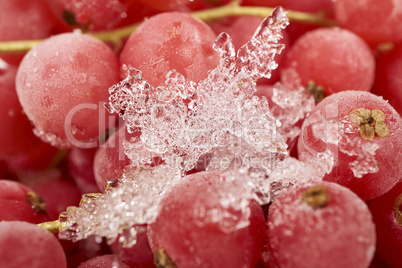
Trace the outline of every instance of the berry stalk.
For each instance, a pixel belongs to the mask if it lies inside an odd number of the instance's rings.
[[[240,6],[238,1],[233,1],[227,5],[211,9],[188,13],[191,15],[204,21],[209,21],[225,17],[234,16],[255,16],[263,18],[271,14],[274,8],[264,7],[256,7]],[[290,21],[299,22],[321,26],[337,26],[336,22],[325,17],[325,13],[309,13],[287,10],[287,15]],[[109,42],[119,44],[121,40],[128,37],[142,22],[139,22],[122,28],[90,34],[94,37],[104,42]],[[28,51],[43,40],[39,39],[37,40],[30,40],[10,41],[0,42],[0,53],[19,53]]]
[[[51,232],[52,233],[58,233],[62,225],[62,224],[59,220],[55,220],[55,221],[44,222],[36,225],[43,228]]]

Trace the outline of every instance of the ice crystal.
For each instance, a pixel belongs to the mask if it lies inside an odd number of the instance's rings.
[[[60,220],[63,224],[59,237],[63,239],[71,239],[74,241],[83,239],[93,235],[106,237],[111,242],[115,241],[118,236],[120,236],[119,240],[122,241],[124,246],[129,246],[135,243],[137,227],[154,221],[157,214],[159,201],[164,192],[180,180],[181,175],[178,169],[173,169],[168,166],[161,165],[156,168],[147,170],[139,169],[126,174],[126,178],[122,178],[118,186],[112,189],[105,194],[88,194],[82,199],[79,207],[68,207],[66,212],[60,216]]]
[[[339,147],[340,151],[350,156],[354,156],[357,158],[355,160],[349,163],[349,167],[350,167],[355,177],[362,178],[366,174],[379,172],[379,168],[377,162],[375,158],[375,151],[379,148],[378,144],[374,143],[369,143],[365,142],[357,135],[347,135],[352,133],[357,134],[359,129],[350,121],[350,116],[345,116],[340,122],[341,125],[340,130],[340,138]]]
[[[283,137],[287,138],[287,142],[290,143],[294,141],[300,133],[301,130],[297,123],[300,123],[304,118],[308,116],[315,106],[315,101],[313,96],[309,93],[302,87],[295,89],[289,89],[279,82],[274,85],[273,92],[272,101],[274,104],[271,108],[272,114],[281,122],[281,126],[278,131]]]
[[[261,77],[269,78],[272,70],[276,68],[277,64],[274,60],[275,55],[282,51],[283,45],[278,43],[282,36],[281,31],[289,23],[284,11],[279,8],[274,11],[272,15],[264,20],[250,41],[236,52],[228,34],[224,33],[220,34],[214,44],[214,48],[220,55],[220,61],[218,67],[208,73],[208,77],[198,83],[188,81],[180,74],[173,70],[168,73],[165,87],[154,88],[141,77],[141,71],[134,69],[130,70],[126,79],[109,89],[110,94],[109,103],[107,107],[110,112],[119,114],[125,121],[128,131],[142,131],[141,142],[137,143],[131,147],[127,143],[126,150],[127,156],[139,165],[143,165],[156,156],[160,156],[168,165],[180,167],[184,173],[194,167],[200,156],[227,145],[232,136],[240,137],[251,146],[263,150],[274,153],[286,151],[286,145],[283,138],[276,132],[280,124],[270,113],[267,100],[252,97],[256,90],[255,80]]]
[[[196,220],[196,224],[200,227],[213,223],[217,223],[220,229],[225,232],[229,233],[248,226],[250,223],[250,200],[259,200],[259,197],[255,193],[254,185],[249,180],[247,174],[243,174],[237,170],[227,170],[227,171],[219,173],[219,178],[213,178],[221,181],[216,185],[213,184],[209,186],[208,191],[213,194],[214,198],[218,201],[218,205],[211,208],[210,205],[201,202],[196,204],[196,211],[193,213]]]
[[[275,194],[283,188],[288,187],[294,184],[298,181],[307,181],[315,179],[321,179],[330,168],[333,160],[330,155],[320,161],[315,159],[304,163],[292,158],[286,158],[284,161],[285,155],[278,152],[274,153],[262,150],[251,146],[246,142],[240,138],[232,137],[232,142],[225,147],[214,150],[212,153],[207,155],[208,161],[203,161],[208,163],[206,169],[212,171],[222,171],[230,169],[238,170],[241,174],[247,174],[249,180],[254,186],[255,191],[261,204],[265,204],[271,201],[271,194]],[[273,88],[270,111],[281,123],[277,130],[283,137],[287,139],[287,143],[293,145],[300,132],[301,121],[312,111],[315,105],[314,98],[303,88],[295,89],[291,90],[280,83],[276,83]]]
[[[261,204],[266,204],[270,202],[271,198],[271,187],[270,182],[267,178],[269,173],[273,170],[273,166],[282,159],[278,153],[271,153],[264,151],[257,150],[247,144],[244,140],[234,137],[233,138],[233,143],[226,147],[215,150],[210,154],[208,156],[208,161],[206,169],[208,171],[228,172],[232,174],[236,174],[239,177],[247,178],[248,183],[252,189],[254,194],[254,199],[258,201]]]
[[[60,218],[62,225],[61,238],[79,240],[93,235],[106,237],[110,243],[119,237],[119,241],[126,245],[135,244],[135,235],[141,225],[153,222],[158,213],[158,206],[164,192],[180,180],[182,176],[196,165],[201,156],[231,153],[231,158],[227,163],[233,166],[237,150],[241,159],[238,167],[223,169],[225,176],[234,180],[239,187],[218,193],[222,207],[229,207],[233,211],[242,210],[245,219],[236,219],[235,227],[240,228],[250,223],[245,210],[251,197],[262,204],[270,202],[270,182],[266,179],[276,163],[287,155],[285,139],[277,132],[281,124],[271,113],[266,99],[254,96],[256,89],[256,79],[263,77],[269,78],[272,70],[277,67],[274,57],[283,50],[283,45],[278,43],[282,37],[281,30],[287,26],[288,20],[282,8],[277,8],[272,15],[264,20],[250,41],[236,52],[228,34],[222,33],[215,42],[214,49],[220,53],[220,61],[217,68],[209,72],[208,77],[197,83],[188,81],[180,74],[173,70],[168,73],[165,87],[154,88],[141,77],[141,71],[134,69],[129,70],[127,78],[109,89],[110,96],[107,108],[111,113],[117,113],[124,119],[129,132],[142,131],[139,139],[124,142],[125,154],[139,167],[151,163],[153,158],[160,157],[167,163],[150,169],[134,168],[132,172],[126,172],[124,177],[117,185],[104,195],[86,196],[78,208],[70,207]],[[200,224],[207,220],[220,220],[217,216],[231,217],[221,210],[210,212],[215,218],[203,218]],[[232,198],[241,198],[240,207],[232,207]],[[259,164],[254,167],[254,162],[260,160]],[[209,161],[210,170],[213,170],[211,161]],[[229,225],[222,225],[223,231]]]
[[[45,142],[49,143],[53,146],[61,148],[68,148],[72,145],[69,142],[62,139],[58,137],[54,134],[49,132],[46,132],[37,127],[36,126],[33,130],[33,133],[39,138]]]
[[[270,202],[273,196],[277,195],[282,189],[289,187],[300,182],[317,181],[321,180],[325,174],[330,173],[334,164],[334,156],[332,152],[328,150],[306,159],[302,161],[289,157],[283,159],[277,155],[262,153],[245,146],[239,146],[240,142],[223,149],[215,150],[212,154],[208,155],[209,162],[207,168],[208,171],[234,172],[238,176],[245,176],[253,190],[255,199],[261,204],[266,204]]]
[[[287,188],[291,186],[296,184],[301,183],[312,181],[320,181],[326,174],[330,173],[334,165],[334,156],[331,151],[327,150],[324,152],[319,154],[315,157],[310,157],[304,161],[300,161],[294,158],[290,157],[287,158],[282,161],[277,163],[274,170],[269,174],[269,181],[271,185],[271,192],[274,196],[278,194],[283,188]]]
[[[114,187],[104,194],[88,194],[84,196],[79,207],[68,207],[67,211],[60,216],[62,228],[58,236],[62,239],[80,240],[92,236],[106,237],[109,244],[117,240],[125,247],[136,243],[136,235],[145,225],[153,222],[158,214],[159,204],[165,193],[181,179],[180,169],[173,169],[166,165],[160,165],[146,170],[137,169],[127,173]],[[249,181],[248,176],[235,170],[229,170],[220,174],[225,178],[224,186],[212,190],[221,205],[207,212],[201,203],[198,207],[197,225],[202,226],[211,222],[217,222],[223,232],[230,232],[249,225],[249,200],[259,200],[253,184]]]
[[[337,145],[340,151],[350,156],[354,156],[356,159],[348,164],[356,178],[361,178],[366,174],[378,172],[379,168],[375,159],[375,151],[379,148],[377,144],[364,142],[359,133],[359,129],[355,124],[350,121],[350,116],[348,115],[338,119],[334,119],[314,124],[312,127],[314,136],[326,142]]]

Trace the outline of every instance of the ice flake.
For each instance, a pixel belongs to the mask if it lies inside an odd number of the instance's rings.
[[[359,130],[355,123],[350,121],[350,116],[348,115],[338,119],[321,122],[313,125],[312,127],[314,136],[326,142],[337,145],[340,151],[350,156],[354,156],[356,159],[348,164],[356,178],[361,178],[366,174],[378,172],[379,168],[374,154],[379,147],[376,143],[367,143],[360,137]]]
[[[275,105],[271,109],[272,114],[281,122],[281,127],[279,128],[279,132],[283,137],[287,138],[288,144],[295,140],[300,133],[301,130],[297,123],[299,123],[308,116],[315,106],[315,102],[313,96],[307,92],[303,87],[293,90],[289,89],[279,82],[274,85],[272,101]]]
[[[356,128],[350,120],[350,116],[346,116],[340,120],[340,136],[339,147],[340,151],[350,156],[354,156],[357,158],[355,160],[349,163],[349,167],[350,167],[355,177],[362,178],[366,174],[379,172],[379,168],[377,162],[375,158],[375,151],[379,148],[378,144],[374,143],[368,143],[363,141],[360,136],[356,135],[347,135],[354,132],[355,134],[358,132],[358,128]]]
[[[283,189],[302,182],[316,181],[320,181],[326,174],[330,173],[334,165],[334,156],[332,152],[328,150],[313,157],[300,161],[291,157],[282,158],[278,155],[259,152],[247,146],[239,146],[240,142],[226,148],[217,150],[208,155],[209,163],[206,170],[210,171],[231,172],[239,176],[245,176],[251,188],[255,199],[262,205],[267,204]]]
[[[196,224],[201,227],[213,223],[217,223],[220,229],[224,232],[229,233],[242,228],[247,227],[250,223],[250,201],[256,199],[252,183],[251,185],[248,177],[246,174],[242,174],[236,170],[229,170],[219,174],[219,178],[214,178],[221,180],[218,186],[213,184],[207,190],[213,193],[214,199],[218,200],[219,204],[211,209],[210,206],[202,202],[197,203],[194,215],[196,219]]]
[[[220,53],[220,61],[217,68],[209,72],[208,77],[198,83],[188,81],[180,74],[174,70],[168,72],[165,87],[154,88],[142,78],[140,70],[130,69],[127,78],[109,89],[110,97],[106,108],[113,113],[117,113],[124,119],[129,132],[141,131],[140,140],[131,140],[124,143],[126,155],[139,167],[152,162],[153,157],[161,157],[165,164],[151,169],[134,168],[133,172],[126,172],[124,177],[117,185],[104,195],[86,196],[78,208],[71,207],[59,218],[62,223],[60,238],[78,240],[94,235],[106,237],[110,243],[118,238],[125,245],[132,245],[135,241],[135,235],[139,226],[153,222],[158,213],[158,205],[164,192],[180,180],[181,176],[194,167],[202,156],[222,154],[222,156],[232,154],[226,164],[235,165],[236,156],[240,156],[239,166],[220,170],[238,186],[218,193],[222,207],[235,211],[242,210],[243,219],[232,219],[236,224],[222,225],[222,230],[229,231],[227,226],[243,227],[249,224],[247,211],[250,198],[257,200],[262,204],[270,202],[271,181],[267,180],[267,174],[273,170],[275,163],[284,159],[287,155],[285,139],[277,132],[281,124],[271,113],[266,98],[260,99],[254,95],[256,88],[255,80],[261,77],[269,78],[272,70],[278,67],[273,58],[284,48],[278,42],[282,37],[281,30],[287,26],[288,20],[282,8],[277,8],[272,15],[263,21],[251,40],[236,53],[229,36],[223,32],[214,43],[214,49]],[[211,220],[232,217],[220,211],[213,211],[200,221]],[[240,206],[234,207],[232,198],[241,198]]]
[[[110,245],[117,239],[123,247],[131,246],[136,243],[136,235],[142,228],[146,224],[152,223],[158,214],[160,200],[171,187],[180,181],[181,177],[180,170],[172,168],[166,165],[160,165],[154,168],[146,170],[135,170],[126,173],[124,178],[105,194],[88,194],[84,196],[79,207],[69,207],[60,217],[62,228],[58,236],[62,239],[80,240],[92,236],[105,237]],[[229,170],[220,174],[226,178],[222,187],[211,188],[220,205],[208,211],[200,204],[196,213],[198,226],[202,226],[211,222],[219,223],[220,229],[225,232],[231,232],[249,225],[250,208],[249,204],[250,200],[259,200],[253,184],[249,180],[247,174],[242,174],[235,170]]]
[[[282,189],[290,186],[300,181],[319,180],[332,168],[333,163],[333,159],[327,152],[320,157],[321,161],[313,159],[307,162],[301,162],[292,158],[285,158],[286,154],[279,152],[271,152],[251,146],[247,142],[240,138],[232,137],[232,142],[225,147],[217,149],[207,156],[209,158],[207,169],[211,171],[223,171],[229,169],[237,170],[243,174],[247,174],[250,183],[254,185],[255,192],[258,197],[257,200],[262,204],[266,204],[270,202],[272,194],[276,194]],[[315,105],[314,98],[302,88],[294,90],[290,90],[280,83],[274,85],[272,98],[271,99],[273,104],[270,108],[271,113],[279,120],[281,124],[277,129],[278,133],[287,140],[288,145],[294,143],[300,132],[300,127],[301,122],[313,109]]]
[[[257,149],[251,146],[242,139],[236,137],[232,137],[232,143],[224,148],[220,148],[215,150],[206,156],[208,158],[206,170],[209,171],[228,172],[232,174],[237,174],[237,176],[247,178],[248,184],[252,188],[254,195],[254,199],[258,201],[261,205],[269,203],[271,200],[271,181],[268,180],[268,174],[273,170],[275,165],[283,159],[285,155],[278,153],[273,153],[266,151]]]
[[[270,113],[267,100],[252,97],[256,90],[255,79],[262,77],[270,77],[271,71],[277,67],[274,56],[282,51],[284,45],[277,43],[282,37],[281,30],[287,26],[288,20],[282,8],[277,8],[270,17],[264,20],[250,41],[236,52],[229,36],[225,33],[220,34],[214,44],[214,49],[220,53],[220,61],[218,67],[210,72],[206,79],[196,83],[186,81],[182,75],[173,70],[168,73],[165,87],[155,88],[142,79],[140,70],[131,69],[126,79],[109,89],[110,94],[109,103],[107,107],[110,112],[119,114],[125,121],[128,131],[142,131],[141,140],[132,151],[127,143],[126,152],[129,158],[138,160],[137,164],[142,165],[156,155],[161,157],[168,165],[179,166],[184,173],[194,167],[200,156],[227,145],[232,135],[241,138],[252,147],[271,152],[286,152],[286,145],[282,136],[277,133],[277,128],[281,125]]]
[[[271,184],[272,189],[271,190],[273,196],[277,195],[283,188],[287,188],[295,184],[313,181],[321,181],[325,174],[330,173],[334,164],[334,156],[331,151],[328,150],[316,156],[309,158],[304,161],[300,161],[294,158],[289,157],[280,162],[278,162],[275,168],[269,175],[269,180]]]
[[[39,138],[45,142],[49,143],[53,146],[60,148],[69,148],[71,145],[69,141],[66,141],[60,138],[54,134],[49,132],[46,132],[41,129],[37,127],[33,129],[33,133]]]
[[[80,240],[92,236],[99,236],[106,237],[110,243],[116,240],[117,236],[124,246],[129,246],[135,244],[137,227],[154,221],[158,211],[158,205],[163,193],[173,185],[178,182],[181,177],[179,171],[164,165],[161,165],[156,168],[147,170],[137,170],[130,173],[126,173],[127,178],[122,179],[120,185],[103,194],[91,194],[84,196],[79,207],[68,207],[66,212],[59,217],[62,224],[62,229],[58,236],[62,239],[70,239],[74,241]]]

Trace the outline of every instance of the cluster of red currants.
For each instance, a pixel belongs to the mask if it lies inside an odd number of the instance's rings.
[[[247,42],[261,23],[261,19],[254,16],[231,16],[204,22],[189,15],[195,11],[208,11],[227,4],[239,7],[237,1],[179,0],[16,0],[12,1],[0,0],[0,41],[46,39],[25,54],[0,52],[0,123],[4,128],[0,135],[0,267],[224,267],[402,267],[402,231],[402,28],[398,24],[402,19],[402,5],[396,0],[262,0],[243,0],[242,6],[282,6],[286,9],[312,14],[318,12],[333,20],[337,27],[320,27],[292,21],[284,33],[285,50],[275,58],[279,66],[272,73],[271,79],[258,79],[256,96],[267,99],[273,108],[276,104],[272,100],[276,91],[285,88],[296,91],[302,88],[315,99],[316,105],[306,118],[294,123],[301,131],[289,145],[287,154],[303,163],[331,154],[334,161],[322,180],[290,185],[273,197],[271,203],[262,206],[252,198],[246,204],[237,194],[240,186],[220,173],[209,171],[197,166],[163,195],[156,220],[148,225],[137,227],[145,231],[137,235],[137,243],[131,248],[122,248],[118,241],[109,246],[100,237],[91,237],[75,243],[59,240],[54,235],[35,224],[55,220],[67,207],[79,205],[81,193],[105,193],[105,187],[123,176],[131,162],[125,154],[125,141],[140,141],[141,131],[129,133],[123,121],[107,112],[105,105],[109,97],[108,89],[125,77],[130,68],[141,70],[143,79],[156,88],[164,85],[169,70],[175,70],[188,80],[197,83],[219,64],[219,58],[212,45],[220,32],[228,32],[235,47],[239,48]],[[146,19],[128,38],[109,43],[102,42],[89,34],[112,34],[115,29],[139,22]],[[232,227],[239,218],[246,218],[248,225]],[[155,157],[151,167],[165,163],[161,158]],[[234,212],[228,201],[245,209]],[[274,115],[283,118],[290,117],[284,110]],[[219,198],[224,191],[230,198]]]

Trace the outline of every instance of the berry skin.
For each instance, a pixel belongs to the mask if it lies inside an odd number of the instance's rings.
[[[367,42],[371,44],[376,44],[388,42],[400,42],[402,39],[402,27],[395,27],[402,18],[402,7],[400,4],[399,0],[364,0],[360,1],[338,0],[334,2],[335,18],[341,26],[354,32],[364,39]]]
[[[377,197],[387,192],[398,182],[402,172],[402,168],[400,164],[402,160],[402,119],[392,106],[382,98],[367,92],[345,91],[327,97],[316,106],[309,117],[304,121],[298,143],[298,157],[303,161],[310,157],[314,157],[328,149],[335,155],[335,162],[332,171],[324,177],[324,180],[338,183],[350,189],[364,200],[369,200]],[[381,122],[375,123],[359,122],[355,120],[364,120],[365,116],[356,116],[357,111],[365,111],[375,115],[377,109],[386,116],[383,123],[388,129],[389,134],[378,126]],[[330,126],[330,119],[338,122],[336,126],[340,128],[340,121],[346,118],[353,122],[352,133],[340,134],[340,130]],[[313,132],[315,125],[324,123],[326,131],[321,137]],[[337,144],[329,141],[338,135],[350,140],[350,142],[341,142]],[[372,148],[374,145],[376,149],[373,153],[361,152],[361,148]],[[378,131],[386,137],[378,135]],[[362,129],[367,131],[362,134]],[[374,135],[371,140],[369,135]],[[376,172],[370,171],[377,168]]]
[[[233,228],[233,221],[244,216],[241,211],[235,211],[230,207],[225,207],[224,202],[219,199],[219,195],[229,186],[221,174],[209,172],[200,172],[183,178],[181,182],[173,187],[160,203],[161,209],[155,222],[150,224],[148,231],[151,247],[156,255],[156,261],[162,264],[172,262],[178,267],[253,267],[257,264],[263,249],[264,244],[265,222],[263,212],[259,204],[252,199],[248,205],[249,213],[248,218],[249,222],[248,226],[225,232],[222,228]],[[241,202],[241,198],[233,196],[232,204]]]
[[[49,5],[59,20],[71,27],[77,28],[81,28],[84,30],[98,30],[111,29],[119,23],[122,19],[122,13],[127,11],[127,4],[128,0],[47,0]]]
[[[101,115],[104,110],[103,104],[108,98],[108,88],[119,80],[118,65],[118,60],[109,47],[95,38],[85,35],[69,33],[55,36],[44,41],[27,53],[18,70],[16,81],[16,87],[20,102],[25,112],[34,125],[36,133],[41,139],[59,148],[70,148],[74,145],[78,147],[95,147],[99,136],[104,133],[98,133],[103,124],[108,125],[102,121]]]
[[[286,55],[283,68],[281,70],[281,79],[284,84],[290,88],[305,87],[311,82],[324,88],[325,94],[327,96],[341,91],[350,90],[369,91],[374,81],[375,63],[374,57],[368,45],[358,36],[352,32],[344,29],[334,28],[319,28],[303,35],[295,42]]]
[[[15,268],[27,267],[36,268],[55,268],[53,267],[63,268],[67,268],[66,257],[60,244],[56,237],[48,231],[34,224],[16,221],[2,221],[0,224],[0,267]]]
[[[375,227],[370,213],[365,203],[348,189],[337,184],[328,182],[318,182],[298,185],[282,191],[273,202],[269,209],[267,229],[268,248],[276,265],[283,268],[290,267],[348,267],[353,268],[362,267],[368,267],[374,254],[375,244]]]
[[[402,260],[399,253],[402,252],[402,181],[391,190],[382,196],[373,200],[369,203],[369,207],[372,214],[374,222],[376,226],[377,240],[377,252],[385,261],[394,267],[402,267]]]
[[[92,258],[82,263],[77,267],[80,268],[105,268],[116,267],[116,265],[120,268],[139,268],[142,266],[132,263],[127,263],[127,261],[121,260],[118,255],[109,254],[107,255],[103,255]]]
[[[39,194],[29,187],[21,183],[13,181],[5,180],[0,180],[0,221],[24,221],[32,223],[39,223],[48,219],[48,215],[47,206],[45,202]]]
[[[98,187],[102,191],[100,192],[105,192],[106,187],[109,181],[120,179],[122,178],[125,170],[125,167],[131,164],[131,160],[124,154],[124,141],[129,141],[133,138],[138,138],[140,134],[139,132],[131,134],[127,132],[126,126],[124,125],[109,137],[109,138],[104,145],[98,148],[95,154],[93,162],[94,177]]]
[[[371,92],[379,96],[383,96],[385,100],[388,100],[391,105],[397,110],[400,115],[402,115],[402,80],[400,79],[400,75],[402,72],[402,44],[400,44],[395,46],[392,50],[379,55],[377,64],[376,73],[376,79],[374,87]]]
[[[155,87],[165,85],[165,77],[168,72],[173,69],[184,75],[186,79],[197,82],[206,77],[209,70],[215,68],[218,63],[218,58],[216,53],[211,46],[215,40],[216,36],[209,26],[185,13],[173,12],[168,12],[154,16],[145,22],[130,36],[125,45],[121,54],[122,71],[121,76],[125,78],[127,69],[132,67],[142,71],[142,77],[151,85]]]

